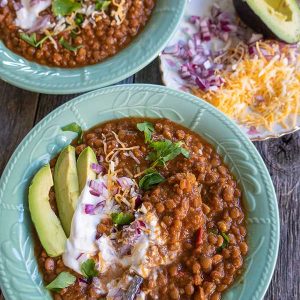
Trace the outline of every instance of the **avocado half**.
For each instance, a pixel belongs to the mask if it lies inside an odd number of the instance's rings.
[[[300,41],[300,10],[299,6],[295,0],[233,0],[234,5],[237,12],[242,21],[256,32],[261,33],[266,37],[276,38],[288,43],[296,43]]]
[[[54,257],[61,255],[65,250],[65,245],[67,239],[63,229],[60,221],[52,209],[49,202],[49,193],[50,189],[53,185],[53,182],[51,170],[49,164],[47,164],[40,169],[35,175],[29,188],[29,193],[28,197],[30,214],[40,240],[43,247],[49,256]]]

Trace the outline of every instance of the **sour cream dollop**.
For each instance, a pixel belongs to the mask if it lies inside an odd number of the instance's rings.
[[[149,276],[150,271],[153,266],[148,256],[148,251],[151,246],[160,244],[160,229],[157,216],[151,212],[136,212],[135,216],[136,218],[131,224],[122,228],[122,231],[115,232],[108,236],[104,234],[98,238],[97,233],[97,225],[104,219],[111,218],[111,212],[120,212],[120,207],[107,190],[107,175],[101,176],[92,182],[87,182],[78,200],[78,203],[72,220],[70,236],[67,241],[65,253],[63,255],[63,261],[66,266],[81,274],[80,268],[82,263],[90,258],[95,259],[97,268],[100,274],[109,274],[112,267],[126,269],[145,278]],[[123,288],[123,281],[113,275],[109,282],[98,287],[102,294],[109,292],[111,286],[115,286],[115,288]],[[91,189],[92,186],[100,187],[101,193],[94,193]],[[116,241],[114,234],[120,234],[122,242],[120,240]],[[114,182],[120,182],[121,178],[114,178]],[[129,250],[129,253],[125,250]]]
[[[91,256],[96,255],[99,249],[97,246],[96,241],[97,226],[104,217],[105,219],[112,209],[112,201],[110,201],[108,192],[106,188],[103,188],[102,195],[98,196],[91,194],[88,181],[78,200],[78,203],[72,220],[70,236],[67,241],[65,253],[63,255],[64,264],[75,271],[81,274],[80,267],[81,263]],[[96,205],[101,202],[105,203],[103,210],[96,214],[86,214],[86,205]],[[107,181],[105,177],[95,180],[97,183],[106,185]]]

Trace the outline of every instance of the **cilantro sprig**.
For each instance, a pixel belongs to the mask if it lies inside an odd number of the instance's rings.
[[[189,155],[189,151],[182,147],[183,143],[179,142],[174,143],[170,140],[154,141],[152,139],[152,135],[154,131],[154,127],[152,123],[148,122],[138,123],[137,127],[139,131],[144,132],[145,139],[145,143],[148,143],[150,148],[152,148],[153,151],[148,154],[147,159],[152,162],[151,167],[144,172],[147,173],[143,176],[139,182],[139,187],[142,189],[147,190],[151,188],[157,184],[163,182],[165,179],[155,168],[160,166],[165,167],[168,161],[172,160],[181,154],[188,159]]]
[[[129,225],[134,219],[134,218],[133,214],[129,213],[119,212],[121,213],[112,213],[111,215],[113,223],[119,225]]]
[[[52,291],[58,292],[62,289],[67,287],[71,285],[76,281],[76,277],[68,272],[61,272],[51,283],[46,286],[46,288]]]
[[[209,229],[209,232],[215,234],[215,235],[219,235],[223,237],[223,242],[221,246],[217,248],[217,252],[220,253],[221,253],[223,249],[228,247],[230,242],[230,239],[228,235],[224,232],[220,231],[216,228],[211,228],[213,229]]]
[[[77,0],[53,0],[52,3],[52,9],[54,16],[64,16],[69,15],[74,12],[81,8],[81,3],[76,1]]]
[[[49,37],[50,36],[45,36],[45,37],[38,41],[37,40],[36,33],[32,33],[31,35],[24,33],[20,33],[20,38],[32,46],[36,48],[40,47]]]
[[[62,46],[68,50],[73,52],[77,52],[78,49],[82,48],[82,45],[77,46],[73,46],[62,37],[61,37],[59,41],[59,42]]]
[[[153,162],[151,166],[153,168],[157,166],[165,166],[168,161],[172,160],[181,154],[188,159],[189,155],[189,151],[182,147],[180,147],[184,144],[182,142],[178,142],[174,143],[172,141],[168,140],[163,140],[165,141],[160,141],[152,142],[148,145],[155,151],[149,153],[147,157],[147,159]]]
[[[154,127],[152,123],[148,122],[144,122],[142,123],[138,123],[137,126],[138,130],[142,132],[144,132],[145,139],[145,143],[147,143],[151,142],[152,133],[154,132]]]
[[[152,171],[148,171],[146,175],[143,176],[139,182],[139,187],[144,190],[148,190],[152,188],[154,186],[160,183],[165,181],[165,178],[158,172],[154,170]]]
[[[229,237],[225,232],[221,232],[220,234],[223,238],[223,242],[221,246],[219,247],[219,251],[223,250],[223,249],[228,247],[230,241]]]
[[[92,279],[94,277],[98,276],[99,272],[96,268],[96,264],[94,260],[93,259],[89,259],[87,260],[81,264],[80,269],[84,277],[89,278],[87,279]]]
[[[77,133],[78,137],[78,141],[77,141],[79,145],[82,142],[83,134],[84,133],[81,127],[76,122],[72,122],[74,123],[71,123],[61,128],[62,131],[68,131]]]

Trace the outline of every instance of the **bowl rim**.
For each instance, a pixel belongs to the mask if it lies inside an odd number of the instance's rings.
[[[156,92],[162,92],[171,95],[177,95],[185,101],[191,102],[200,107],[203,106],[205,107],[216,116],[223,118],[231,131],[234,131],[239,134],[241,140],[253,154],[257,160],[260,166],[260,171],[265,175],[269,182],[269,195],[272,195],[272,201],[274,205],[273,212],[273,216],[276,221],[275,226],[278,235],[276,237],[274,245],[275,247],[272,257],[272,261],[268,267],[268,275],[264,281],[263,287],[260,287],[259,298],[257,299],[263,299],[272,279],[278,257],[280,238],[280,222],[278,205],[275,190],[270,175],[264,162],[257,149],[249,139],[239,128],[234,122],[225,115],[210,104],[202,100],[195,96],[179,91],[168,88],[164,86],[149,84],[129,84],[125,85],[117,85],[100,89],[95,91],[90,92],[74,98],[58,107],[47,115],[33,127],[16,148],[8,162],[0,178],[0,211],[1,209],[1,204],[4,197],[3,193],[1,193],[7,182],[10,174],[7,174],[12,167],[13,162],[17,159],[17,154],[27,139],[28,140],[34,133],[34,129],[48,122],[51,117],[59,113],[63,113],[66,108],[71,104],[79,103],[83,102],[93,96],[107,94],[109,94],[115,91],[133,90],[135,89],[139,91],[144,90]],[[0,276],[0,284],[4,296],[6,295],[1,278]],[[0,261],[0,268],[1,266],[1,259]]]
[[[79,93],[90,91],[100,88],[115,84],[135,74],[152,62],[162,51],[172,38],[179,26],[180,22],[184,15],[185,9],[187,4],[187,0],[177,0],[176,3],[178,5],[167,10],[172,13],[173,18],[168,25],[168,30],[164,31],[164,36],[155,43],[155,48],[148,50],[139,62],[135,64],[131,63],[125,67],[121,68],[118,74],[113,74],[103,81],[87,80],[87,84],[72,84],[55,86],[57,84],[47,83],[39,84],[38,79],[35,81],[26,78],[26,73],[22,73],[18,74],[18,70],[1,68],[1,59],[0,62],[0,79],[19,88],[29,91],[38,93],[59,95]],[[113,62],[114,65],[114,60],[120,55],[128,57],[126,53],[131,53],[130,48],[137,39],[136,44],[140,44],[147,36],[145,30],[151,21],[156,11],[160,7],[155,7],[150,18],[143,29],[129,44],[114,55],[97,64],[84,66],[76,68],[65,68],[51,67],[32,61],[26,59],[22,56],[15,53],[6,47],[4,43],[0,39],[0,54],[6,55],[10,54],[17,63],[24,62],[29,65],[23,66],[23,69],[31,69],[44,74],[44,76],[49,77],[49,71],[52,75],[58,72],[67,76],[67,72],[74,74],[79,74],[83,75],[90,70],[93,70],[93,75],[101,73],[102,64]],[[12,62],[3,63],[3,66],[13,64]],[[160,13],[166,13],[168,12],[160,9]],[[61,81],[57,75],[57,82]],[[82,79],[78,77],[78,82]],[[70,78],[74,75],[69,75]]]

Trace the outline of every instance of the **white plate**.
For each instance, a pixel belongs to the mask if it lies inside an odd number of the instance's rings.
[[[176,44],[180,41],[187,41],[187,40],[195,30],[188,21],[189,17],[193,15],[204,16],[209,16],[211,7],[214,2],[218,4],[223,11],[235,12],[232,0],[189,0],[186,8],[185,15],[176,33],[173,37],[168,46],[168,47]],[[191,92],[186,86],[188,85],[186,81],[180,77],[178,70],[180,67],[181,63],[178,58],[174,57],[174,56],[162,53],[160,56],[160,64],[163,83],[167,86],[176,90],[182,90],[180,91]],[[298,115],[296,126],[293,126],[291,121],[288,128],[283,128],[280,124],[274,123],[272,130],[268,130],[264,127],[258,128],[250,128],[243,124],[238,124],[243,132],[247,134],[252,141],[259,140],[264,140],[270,138],[276,138],[300,129],[300,118]]]

